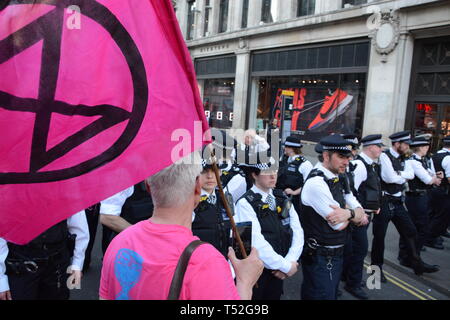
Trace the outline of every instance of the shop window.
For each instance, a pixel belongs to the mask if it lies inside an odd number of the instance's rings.
[[[332,133],[354,133],[358,135],[362,135],[362,128],[365,96],[366,84],[365,86],[366,73],[346,74],[280,77],[262,77],[254,79],[258,84],[257,120],[256,125],[259,130],[267,129],[269,124],[276,118],[279,126],[283,122],[284,132],[300,134],[304,140],[317,142],[323,137]],[[284,114],[281,113],[284,105]]]
[[[233,117],[234,93],[234,79],[209,79],[204,81],[204,91],[203,98],[205,114],[211,127],[223,129],[228,129],[232,127]]]
[[[315,13],[315,0],[297,0],[297,17],[312,15]]]
[[[225,32],[227,31],[228,23],[228,15],[229,1],[227,0],[220,0],[219,15],[219,28],[218,32],[221,33]]]

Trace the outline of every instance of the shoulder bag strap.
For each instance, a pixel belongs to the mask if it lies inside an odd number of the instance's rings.
[[[167,300],[178,300],[180,295],[185,273],[191,256],[197,247],[205,243],[199,240],[195,240],[186,247],[181,255],[176,268],[171,284]]]

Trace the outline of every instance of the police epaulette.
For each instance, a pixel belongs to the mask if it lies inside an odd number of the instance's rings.
[[[248,190],[243,196],[249,203],[251,203],[262,200],[262,198],[261,194],[254,193],[252,190]]]

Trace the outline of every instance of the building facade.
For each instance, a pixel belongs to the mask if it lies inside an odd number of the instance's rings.
[[[281,125],[284,133],[297,132],[306,141],[316,142],[322,137],[332,132],[364,135],[379,132],[386,137],[394,131],[413,129],[415,133],[431,133],[437,138],[450,134],[450,1],[445,0],[177,0],[175,6],[177,17],[195,65],[200,91],[211,126],[227,129],[234,128],[246,128],[267,129],[270,124]]]

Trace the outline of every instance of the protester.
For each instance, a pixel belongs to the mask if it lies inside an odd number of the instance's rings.
[[[119,234],[111,243],[104,257],[100,288],[100,299],[143,299],[158,300],[167,299],[172,278],[181,253],[192,241],[199,239],[191,234],[192,212],[199,202],[201,191],[199,176],[202,170],[200,164],[189,164],[178,162],[147,179],[154,202],[155,209],[152,217],[128,228]],[[192,300],[214,299],[218,300],[237,299],[251,299],[253,286],[261,274],[262,265],[255,248],[246,260],[237,260],[231,247],[228,255],[236,273],[236,285],[234,284],[229,265],[221,254],[211,244],[203,244],[194,251],[188,264],[180,296],[181,300]],[[200,163],[199,153],[193,153],[194,163]]]

